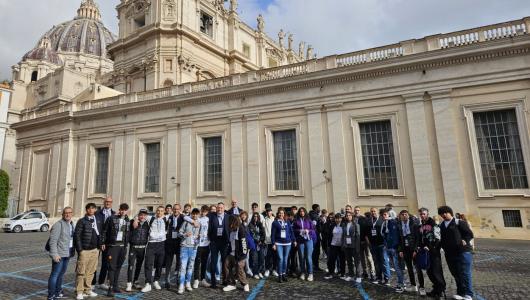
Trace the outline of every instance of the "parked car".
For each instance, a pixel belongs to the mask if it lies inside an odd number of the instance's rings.
[[[50,227],[48,219],[46,214],[42,212],[36,211],[29,211],[17,215],[4,224],[3,230],[6,232],[12,232],[19,233],[25,231],[36,231],[47,232]]]

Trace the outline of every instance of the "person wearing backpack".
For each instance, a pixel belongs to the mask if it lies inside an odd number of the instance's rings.
[[[443,221],[440,225],[441,237],[441,246],[444,251],[447,264],[451,273],[455,280],[457,287],[457,294],[452,297],[455,299],[462,299],[471,300],[474,294],[472,287],[472,246],[471,241],[474,237],[472,232],[467,222],[453,217],[453,210],[448,206],[442,206],[438,208],[438,214],[442,217]]]
[[[145,267],[144,265],[146,282],[144,287],[141,291],[144,293],[152,291],[152,287],[158,290],[162,289],[159,283],[161,275],[163,265],[164,267],[165,249],[165,242],[168,229],[168,224],[164,217],[164,206],[159,206],[156,211],[156,215],[149,220],[150,227],[148,243],[146,248],[145,261]],[[153,279],[153,268],[155,268],[155,273]]]
[[[63,298],[63,291],[62,286],[64,275],[66,272],[70,258],[74,256],[74,246],[73,242],[74,232],[74,226],[72,221],[73,209],[70,207],[65,207],[62,212],[62,219],[53,225],[50,232],[50,236],[46,247],[52,260],[52,268],[50,276],[48,280],[48,300],[53,300]]]
[[[440,249],[440,229],[434,220],[434,219],[429,216],[429,210],[426,208],[420,208],[419,211],[420,223],[416,231],[416,250],[413,255],[419,268],[418,269],[418,278],[423,277],[422,270],[426,270],[433,287],[432,291],[426,293],[424,288],[420,283],[419,292],[421,296],[426,295],[433,298],[439,299],[445,294],[446,284],[443,273]]]
[[[293,229],[298,247],[298,254],[300,270],[300,279],[302,280],[313,281],[313,250],[317,239],[316,228],[304,207],[300,207],[293,223]],[[318,260],[314,262],[318,264]]]
[[[224,262],[223,261],[224,272],[226,276],[227,285],[222,290],[226,292],[232,291],[236,289],[236,279],[240,282],[245,292],[249,292],[249,284],[245,272],[245,261],[248,254],[247,239],[247,234],[246,229],[238,215],[233,214],[228,216],[229,229],[228,236],[228,254]]]

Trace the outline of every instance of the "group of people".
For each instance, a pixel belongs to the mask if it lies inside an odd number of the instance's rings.
[[[171,287],[171,282],[176,282],[178,295],[202,287],[216,288],[221,283],[225,292],[235,290],[237,281],[245,292],[250,290],[248,278],[263,279],[274,275],[281,284],[296,276],[301,280],[314,281],[314,272],[325,271],[324,280],[331,280],[335,277],[360,284],[364,281],[388,286],[393,272],[397,277],[396,292],[416,292],[423,296],[437,298],[445,296],[446,285],[443,274],[441,252],[443,248],[448,267],[458,287],[453,299],[472,299],[473,295],[471,275],[473,242],[473,234],[466,220],[455,218],[450,207],[442,206],[437,211],[443,221],[437,224],[424,207],[420,209],[417,217],[404,210],[397,214],[389,204],[383,209],[372,208],[363,216],[360,207],[347,206],[338,213],[323,211],[316,203],[309,212],[303,207],[278,208],[274,213],[269,202],[261,212],[257,203],[252,203],[250,213],[240,208],[236,200],[232,200],[231,207],[226,211],[224,203],[192,209],[189,203],[182,208],[179,204],[158,207],[153,215],[143,208],[133,218],[128,216],[129,205],[120,203],[118,212],[112,211],[112,200],[109,196],[99,211],[94,203],[86,204],[86,215],[73,224],[71,207],[64,208],[61,220],[52,227],[46,248],[52,260],[52,269],[48,286],[48,299],[58,299],[63,297],[62,281],[70,259],[77,253],[75,299],[97,296],[93,288],[96,284],[110,296],[122,292],[119,283],[120,271],[128,256],[126,291],[140,290],[145,293]],[[432,283],[432,291],[425,292],[423,269]],[[327,258],[327,269],[320,269],[319,260]],[[145,274],[145,284],[138,282],[143,265]],[[410,277],[408,287],[404,276],[405,269]],[[98,278],[96,270],[101,256],[101,266]],[[175,259],[175,272],[171,272]]]

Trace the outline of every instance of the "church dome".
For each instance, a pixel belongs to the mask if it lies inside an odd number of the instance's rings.
[[[45,34],[41,40],[45,37],[49,38],[51,49],[57,53],[70,54],[75,54],[79,53],[107,58],[107,54],[106,47],[117,39],[104,25],[101,21],[101,16],[97,4],[92,0],[83,0],[80,7],[77,12],[77,16],[72,20],[54,26]],[[37,51],[37,48],[29,52]]]

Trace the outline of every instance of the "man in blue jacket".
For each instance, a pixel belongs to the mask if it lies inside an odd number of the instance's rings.
[[[386,209],[382,214],[383,218],[383,223],[381,227],[381,233],[384,240],[385,250],[387,254],[389,260],[392,261],[397,274],[398,280],[396,291],[397,293],[401,293],[405,291],[403,274],[398,254],[398,249],[400,241],[399,231],[398,224],[396,220],[391,218],[389,213]]]

